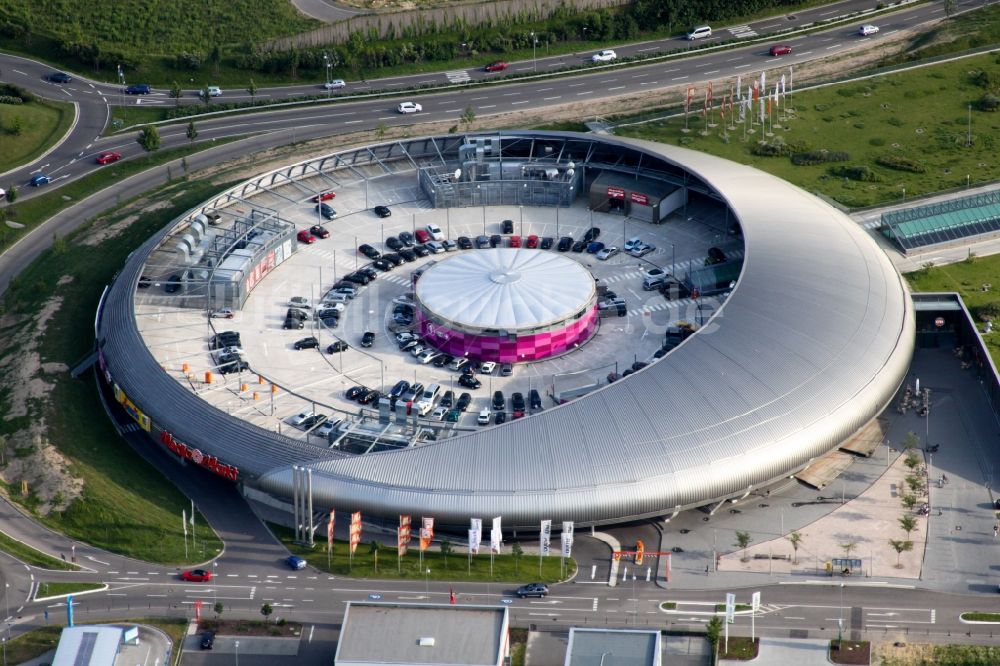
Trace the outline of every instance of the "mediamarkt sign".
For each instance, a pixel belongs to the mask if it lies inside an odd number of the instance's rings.
[[[235,482],[238,480],[239,472],[235,466],[221,463],[216,457],[204,454],[199,449],[194,449],[175,439],[172,434],[164,430],[160,437],[162,443],[170,450],[182,458],[190,460],[196,464],[202,466],[216,474]]]

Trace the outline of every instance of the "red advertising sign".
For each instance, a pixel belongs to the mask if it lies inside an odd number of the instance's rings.
[[[406,555],[411,538],[411,516],[407,515],[400,515],[399,518],[398,545],[399,556],[401,557]]]
[[[351,555],[353,555],[357,547],[361,540],[362,527],[361,518],[361,512],[355,512],[351,514],[351,520],[349,532],[349,542]]]
[[[618,199],[625,200],[625,190],[621,188],[615,187],[608,187],[607,192],[609,198],[614,199]]]
[[[642,205],[649,205],[649,200],[647,195],[639,193],[633,192],[631,194],[631,202]]]
[[[220,476],[235,482],[240,477],[237,467],[220,462],[215,456],[207,455],[197,449],[194,449],[179,441],[170,433],[164,430],[160,435],[161,442],[172,452],[184,459],[190,460]]]
[[[258,282],[272,270],[276,267],[276,257],[273,249],[251,270],[248,273],[246,279],[246,288],[248,292],[252,290]]]

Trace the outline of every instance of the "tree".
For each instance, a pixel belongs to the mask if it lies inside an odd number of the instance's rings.
[[[211,96],[209,86],[206,85],[200,92],[201,97],[206,106],[211,106]]]
[[[743,554],[741,561],[747,562],[748,558],[746,552],[747,547],[751,543],[752,539],[748,532],[737,530],[735,534],[736,540],[736,545],[743,550]]]
[[[920,443],[920,439],[914,432],[909,432],[905,437],[903,443],[904,449],[908,451],[915,448],[919,447]]]
[[[447,540],[442,540],[440,543],[440,551],[444,559],[444,563],[446,570],[448,567],[448,556],[453,552],[452,544]]]
[[[519,574],[518,573],[518,566],[519,560],[523,555],[524,552],[522,547],[520,546],[519,542],[515,541],[512,545],[511,550],[512,556],[514,560],[515,566],[515,575]]]
[[[797,563],[797,550],[803,538],[801,534],[797,531],[793,531],[785,538],[789,541],[793,548],[793,564]]]
[[[186,135],[188,139],[192,142],[194,142],[198,135],[198,131],[193,120],[188,123],[186,131]]]
[[[840,548],[844,549],[845,558],[849,558],[852,551],[856,549],[858,545],[857,542],[852,541],[846,543],[840,544]]]
[[[903,515],[898,520],[901,527],[906,533],[908,538],[909,538],[911,532],[917,529],[917,521],[913,516],[907,515]]]
[[[265,618],[265,623],[269,622],[268,618],[273,612],[273,607],[268,603],[264,603],[261,608],[260,612]]]
[[[947,18],[951,18],[954,13],[956,6],[955,0],[943,0],[943,4],[942,2],[944,12]]]
[[[137,141],[143,148],[146,152],[151,152],[159,149],[161,144],[161,139],[155,126],[151,125],[146,125],[140,132]]]
[[[6,435],[0,435],[0,465],[6,466],[6,457],[8,446],[8,441]]]
[[[18,136],[22,133],[23,129],[23,121],[21,117],[15,114],[11,119],[7,128],[8,133],[14,136]]]
[[[476,118],[476,112],[473,106],[469,104],[466,108],[460,118],[460,122],[468,126],[472,125]]]
[[[217,618],[222,615],[225,607],[223,603],[218,601],[213,605],[213,610]]]
[[[905,466],[912,471],[917,468],[920,464],[920,458],[914,453],[911,450],[907,455],[904,461]]]
[[[902,552],[907,552],[913,550],[913,542],[908,540],[896,540],[890,539],[889,542],[890,546],[897,552],[897,562],[895,566],[897,568],[903,568],[899,561],[900,556]]]
[[[14,203],[18,196],[18,192],[15,185],[12,183],[9,187],[6,194],[9,203]]]
[[[723,626],[722,621],[718,616],[714,616],[706,625],[706,638],[710,644],[713,653],[713,657],[717,656],[719,642],[720,640]]]
[[[376,540],[372,540],[370,543],[369,554],[373,555],[374,565],[374,569],[377,574],[378,571],[378,556],[380,548],[380,543]]]
[[[913,493],[922,493],[924,487],[923,480],[919,477],[914,475],[910,475],[905,478],[906,484]]]
[[[173,81],[171,87],[169,91],[169,96],[175,100],[175,106],[179,106],[179,101],[183,94],[182,90],[179,83],[177,81]]]
[[[903,494],[901,497],[901,501],[905,508],[912,510],[915,506],[917,502],[917,496],[910,494]]]
[[[258,87],[255,83],[251,77],[247,90],[248,94],[252,97],[252,104],[255,103],[255,97],[258,91]]]

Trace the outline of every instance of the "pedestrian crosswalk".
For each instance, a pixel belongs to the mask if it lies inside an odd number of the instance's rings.
[[[409,286],[411,282],[410,278],[400,274],[382,274],[379,279],[403,286]]]
[[[748,25],[740,25],[738,26],[734,26],[728,29],[731,34],[738,39],[743,39],[757,36],[757,32]]]
[[[627,313],[631,316],[638,316],[647,312],[655,312],[670,309],[677,309],[695,303],[693,299],[687,298],[670,301],[663,301],[658,303],[646,304],[639,308],[632,309]]]
[[[465,83],[472,80],[467,70],[456,70],[454,71],[448,71],[444,73],[450,83]]]

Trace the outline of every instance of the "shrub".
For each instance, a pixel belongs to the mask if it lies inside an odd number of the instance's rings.
[[[925,169],[922,165],[906,157],[894,155],[884,155],[879,157],[874,161],[881,166],[898,171],[904,171],[914,173],[924,173]]]
[[[175,69],[182,70],[192,71],[200,69],[202,62],[202,60],[200,56],[194,53],[182,52],[175,57],[174,65]]]
[[[982,111],[992,112],[997,111],[1000,106],[1000,98],[990,93],[986,93],[977,101],[977,108]]]
[[[869,140],[869,144],[873,146],[880,147],[885,145],[885,139],[882,137],[875,137]]]
[[[866,182],[876,182],[880,179],[872,169],[865,164],[860,166],[844,166],[831,168],[830,173],[835,176],[855,181]]]
[[[850,160],[848,153],[843,151],[833,151],[822,150],[815,151],[796,153],[791,156],[791,161],[795,164],[801,166],[808,166],[817,165],[829,162],[838,162]]]
[[[976,306],[971,309],[973,317],[981,321],[994,321],[1000,318],[1000,301],[994,301]]]
[[[20,98],[25,103],[30,103],[35,101],[35,96],[27,90],[19,86],[7,83],[0,83],[0,96]]]
[[[15,105],[23,103],[23,99],[19,97],[10,96],[6,95],[0,95],[0,104],[8,104]]]
[[[892,116],[886,120],[887,123],[896,127],[901,127],[904,125],[904,121],[897,116]]]
[[[10,120],[6,131],[10,134],[14,136],[18,136],[22,133],[23,127],[23,119],[19,116],[13,116]]]

